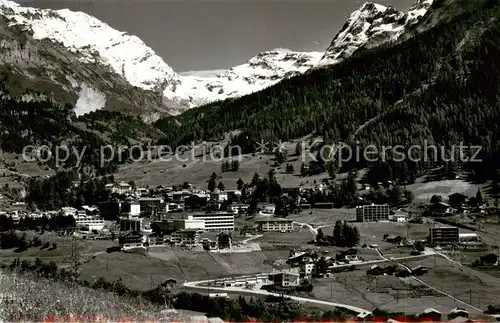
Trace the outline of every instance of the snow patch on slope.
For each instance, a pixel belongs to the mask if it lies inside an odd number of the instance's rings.
[[[84,83],[82,84],[80,94],[75,106],[75,115],[80,116],[104,108],[106,101],[106,96],[99,91],[88,86]]]

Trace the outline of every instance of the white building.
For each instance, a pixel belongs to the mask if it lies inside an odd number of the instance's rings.
[[[128,201],[124,203],[123,202],[122,213],[124,213],[129,215],[132,217],[136,217],[140,216],[141,212],[141,206],[139,202],[137,201]]]
[[[234,231],[234,214],[227,212],[208,212],[206,213],[196,213],[191,215],[193,220],[204,220],[205,226],[206,231]]]
[[[398,210],[396,210],[394,215],[389,215],[389,220],[392,221],[400,223],[404,223],[408,221],[409,217],[409,215],[405,212]]]
[[[300,271],[306,275],[307,276],[311,275],[314,270],[315,265],[314,262],[307,262],[309,263],[304,263],[300,265]]]
[[[166,213],[180,211],[184,210],[185,205],[184,203],[168,202],[169,203],[165,203],[165,211]]]
[[[93,216],[81,215],[82,214],[73,216],[75,220],[76,226],[83,228],[85,228],[90,231],[95,230],[101,231],[104,227],[105,222],[103,218],[97,216]]]
[[[117,194],[125,194],[132,193],[132,188],[128,183],[122,182],[118,182],[120,183],[108,184],[106,185],[106,189],[112,193]]]
[[[194,219],[192,215],[188,215],[186,220],[184,219],[174,220],[175,227],[178,229],[194,229],[205,230],[205,220],[203,219]]]
[[[66,216],[72,216],[76,215],[78,210],[72,207],[62,207],[60,211],[61,215]]]
[[[208,199],[213,199],[219,202],[222,202],[228,200],[228,195],[226,192],[222,191],[220,191],[216,189],[213,193],[210,193],[210,198]]]
[[[466,244],[469,243],[476,243],[481,242],[481,240],[477,233],[459,233],[459,242],[462,243]]]
[[[292,232],[294,229],[293,220],[289,219],[278,218],[270,217],[272,218],[262,219],[258,219],[255,221],[260,231],[269,232],[269,231],[282,232]]]
[[[244,204],[232,204],[228,206],[228,212],[230,212],[236,215],[237,214],[243,213],[248,210],[249,206],[250,205]]]
[[[136,191],[137,195],[142,196],[148,195],[149,194],[149,190],[147,188],[139,187],[141,188],[136,188]]]
[[[275,205],[273,204],[262,204],[257,208],[259,208],[261,212],[259,213],[266,214],[274,214],[275,212]]]

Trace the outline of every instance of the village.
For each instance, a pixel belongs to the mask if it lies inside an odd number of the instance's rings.
[[[195,276],[184,283],[184,287],[206,292],[213,297],[230,297],[236,293],[271,293],[331,302],[340,291],[347,288],[349,281],[358,281],[359,294],[374,293],[379,296],[369,302],[353,296],[351,301],[338,299],[338,303],[356,305],[365,310],[359,312],[359,318],[370,317],[372,305],[392,311],[403,311],[399,299],[405,297],[410,299],[428,295],[429,300],[403,312],[422,317],[445,317],[468,317],[470,309],[496,305],[493,294],[474,304],[460,307],[456,298],[452,297],[452,302],[445,301],[447,292],[417,292],[408,283],[412,278],[424,282],[428,276],[433,287],[442,261],[453,266],[467,265],[488,273],[497,266],[498,245],[494,236],[481,229],[481,223],[499,210],[493,205],[481,199],[480,192],[472,197],[456,193],[446,196],[434,195],[422,206],[377,204],[366,197],[374,190],[366,185],[360,187],[356,205],[350,208],[336,208],[334,203],[317,201],[310,198],[326,189],[326,185],[316,184],[311,188],[281,189],[287,203],[253,202],[243,196],[249,194],[243,189],[226,190],[223,186],[210,189],[201,189],[187,183],[171,187],[160,186],[153,188],[135,187],[134,183],[116,182],[105,185],[110,197],[107,201],[79,208],[64,207],[57,211],[32,212],[24,211],[22,203],[13,203],[8,211],[0,212],[1,226],[13,229],[52,229],[62,236],[70,236],[81,241],[108,241],[114,244],[106,252],[136,253],[164,261],[171,261],[172,250],[179,257],[198,257],[207,253],[221,258],[239,254],[250,259],[268,259],[249,268],[227,258],[218,259],[236,268],[229,275],[209,276],[207,281]],[[380,290],[379,279],[391,280],[385,290]],[[381,302],[381,296],[397,299],[391,303]],[[197,266],[211,266],[208,262],[200,261]],[[182,285],[177,276],[171,281]],[[379,183],[390,189],[392,183]],[[400,284],[406,285],[403,293]]]

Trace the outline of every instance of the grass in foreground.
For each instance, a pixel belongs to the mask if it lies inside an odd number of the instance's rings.
[[[126,298],[107,292],[84,287],[74,283],[59,282],[29,274],[19,274],[6,271],[0,271],[0,320],[9,322],[18,321],[114,321],[167,321],[180,320],[175,314],[162,311],[167,307],[156,306],[145,300]]]

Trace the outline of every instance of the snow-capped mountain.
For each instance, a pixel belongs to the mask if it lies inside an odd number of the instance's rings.
[[[320,66],[335,64],[352,55],[357,50],[361,48],[372,48],[391,41],[397,41],[404,33],[408,27],[418,23],[419,19],[425,15],[432,4],[434,0],[417,0],[417,2],[410,8],[408,12],[401,12],[391,6],[387,7],[371,2],[367,2],[361,6],[361,8],[353,12],[340,31],[333,40],[318,64]]]
[[[218,73],[214,76],[202,76],[208,72],[200,73],[200,76],[195,73],[183,77],[176,92],[183,95],[189,95],[196,92],[198,98],[193,100],[196,105],[224,99],[249,94],[261,90],[274,84],[285,78],[294,76],[305,72],[310,69],[318,63],[324,53],[320,52],[295,52],[288,49],[278,49],[262,52],[245,63]]]
[[[325,53],[319,52],[296,52],[285,49],[276,49],[260,53],[243,64],[212,75],[193,73],[179,75],[160,57],[139,38],[116,30],[105,23],[85,13],[66,10],[54,10],[23,7],[12,1],[0,0],[0,71],[14,73],[19,80],[16,85],[28,90],[40,91],[56,100],[75,105],[75,113],[80,114],[104,108],[130,112],[153,118],[161,114],[177,114],[189,108],[214,101],[240,96],[261,90],[274,84],[285,78],[305,72],[316,66],[333,64],[350,55],[357,49],[366,46],[374,46],[384,42],[396,39],[427,10],[432,0],[421,0],[407,13],[401,13],[393,8],[367,3],[353,13]]]

